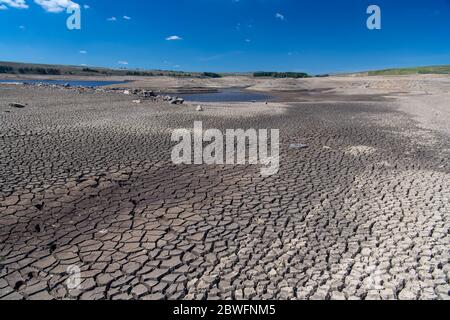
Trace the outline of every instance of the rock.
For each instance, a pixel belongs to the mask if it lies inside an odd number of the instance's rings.
[[[25,108],[26,106],[26,105],[18,103],[11,103],[7,106],[17,108]]]
[[[292,149],[297,149],[299,150],[308,148],[310,146],[303,144],[297,143],[295,144],[290,144],[289,148]]]
[[[131,93],[129,90],[125,90],[123,93],[123,94],[128,95],[132,94]]]
[[[140,104],[141,102],[141,100],[133,100],[133,103]]]
[[[149,97],[156,97],[157,95],[152,91],[142,91],[141,94],[143,96],[146,98]]]
[[[197,113],[198,112],[202,112],[203,110],[202,106],[198,105],[196,108]]]
[[[171,104],[182,104],[184,103],[184,99],[180,98],[172,98],[170,101]]]

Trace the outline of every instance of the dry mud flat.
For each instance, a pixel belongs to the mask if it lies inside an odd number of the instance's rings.
[[[379,96],[361,97],[338,102],[319,102],[329,99],[318,93],[316,101],[280,104],[208,105],[202,113],[195,112],[195,106],[148,102],[133,104],[129,97],[116,93],[76,93],[70,90],[0,86],[0,299],[399,299],[448,299],[448,262],[450,195],[450,139],[445,133],[421,128],[409,115],[394,109],[391,100]],[[195,120],[202,120],[205,128],[279,128],[281,136],[281,165],[279,174],[264,179],[256,166],[173,166],[170,160],[172,128],[192,128]],[[81,268],[81,283],[78,289],[69,290],[67,283],[72,265]],[[310,148],[298,150],[288,148],[293,143],[306,143]],[[7,107],[10,102],[29,103],[22,109]]]

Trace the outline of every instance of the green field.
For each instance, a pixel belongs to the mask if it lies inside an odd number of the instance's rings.
[[[402,68],[398,68],[390,69],[375,71],[370,71],[367,73],[371,76],[382,75],[400,75],[423,74],[450,74],[450,65],[444,65],[442,66],[432,66],[424,67]]]

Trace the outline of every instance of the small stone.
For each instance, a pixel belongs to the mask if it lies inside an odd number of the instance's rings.
[[[308,148],[309,146],[304,144],[296,143],[294,144],[290,144],[289,148],[291,149],[295,149],[300,150]]]
[[[20,108],[25,108],[26,106],[26,105],[18,103],[11,103],[10,102],[9,107]]]
[[[180,98],[172,98],[170,101],[171,104],[182,104],[184,103],[184,99]]]

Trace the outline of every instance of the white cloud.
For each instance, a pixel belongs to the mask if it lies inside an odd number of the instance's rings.
[[[6,10],[8,6],[13,8],[22,9],[27,9],[30,7],[26,4],[25,0],[0,0],[0,10]]]
[[[117,18],[115,17],[111,17],[106,20],[108,21],[114,21],[112,22],[117,21]]]
[[[127,20],[131,20],[132,18],[128,16],[124,15],[126,16],[123,16],[123,19]]]
[[[43,8],[46,12],[57,13],[62,12],[70,8],[79,9],[80,5],[73,1],[69,0],[34,0],[35,3]],[[21,9],[28,9],[29,7],[26,2],[26,0],[0,0],[0,10],[5,10],[9,7]],[[85,5],[84,8],[89,8],[89,6]]]
[[[90,9],[90,6],[86,4],[82,7],[85,9]]]
[[[176,35],[172,35],[174,36],[170,36],[165,39],[168,41],[173,41],[182,40],[182,38]]]
[[[245,39],[245,42],[250,43],[251,41],[251,39]]]
[[[82,54],[87,54],[87,51],[85,50],[80,50],[79,53]]]
[[[76,3],[70,0],[34,0],[35,3],[42,7],[45,11],[53,13],[59,13],[64,11],[68,8],[78,9],[80,8],[79,4]]]
[[[127,65],[130,64],[126,61],[118,61],[118,64],[123,65]]]
[[[275,16],[275,18],[279,19],[283,21],[285,19],[284,15],[280,13],[276,13]]]

